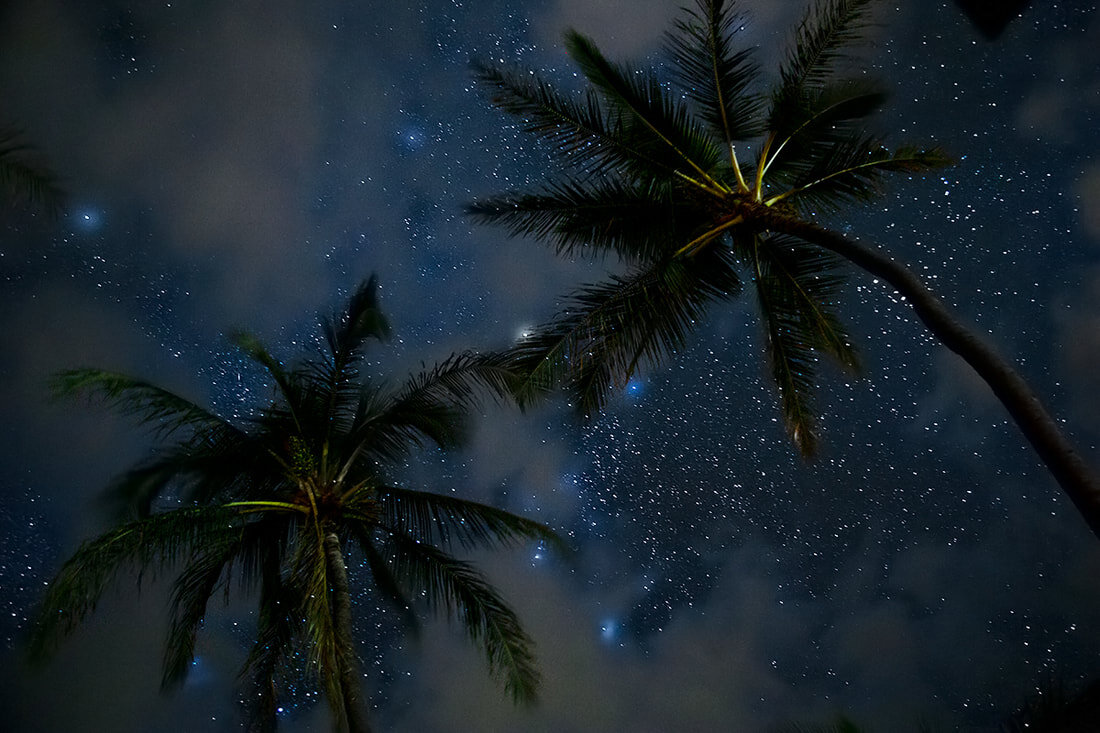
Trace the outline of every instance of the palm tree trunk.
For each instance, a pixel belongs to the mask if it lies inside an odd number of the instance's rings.
[[[1100,539],[1100,478],[1079,455],[1035,393],[1014,368],[971,330],[959,322],[943,302],[929,290],[919,278],[903,265],[856,241],[808,222],[789,219],[769,212],[762,217],[766,229],[795,236],[832,252],[888,283],[907,300],[926,327],[943,345],[960,355],[990,387],[1094,533]]]
[[[331,599],[333,620],[337,642],[336,657],[337,672],[342,693],[341,706],[349,733],[369,733],[370,729],[360,701],[361,680],[357,674],[353,637],[351,627],[351,603],[349,582],[338,536],[332,530],[324,536],[324,548],[332,592]]]

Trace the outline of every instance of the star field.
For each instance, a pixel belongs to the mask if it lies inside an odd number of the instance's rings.
[[[110,525],[97,492],[148,448],[148,436],[92,407],[53,404],[44,386],[50,372],[86,363],[141,374],[238,418],[254,404],[262,382],[224,337],[242,326],[260,335],[281,358],[313,342],[315,321],[373,271],[396,332],[393,347],[370,357],[367,368],[399,376],[460,350],[498,348],[558,311],[560,296],[619,264],[560,260],[544,246],[471,223],[462,207],[474,197],[544,181],[551,158],[487,101],[469,73],[471,57],[519,63],[570,85],[574,73],[558,38],[569,25],[592,34],[613,53],[654,64],[675,0],[525,3],[440,1],[416,8],[286,0],[272,9],[50,0],[0,10],[0,115],[18,121],[64,175],[73,200],[56,223],[11,212],[0,219],[0,313],[11,336],[0,356],[3,395],[0,561],[3,705],[11,731],[146,730],[172,723],[187,730],[237,730],[235,676],[255,623],[252,605],[213,603],[189,686],[172,698],[156,694],[164,596],[121,589],[44,674],[24,671],[18,645],[42,585],[79,543]],[[924,333],[901,298],[873,279],[852,271],[841,307],[865,364],[858,377],[821,363],[822,456],[806,465],[785,439],[751,298],[715,306],[674,361],[640,371],[602,415],[583,423],[561,399],[527,413],[488,405],[468,448],[411,462],[401,478],[411,485],[485,501],[552,525],[575,548],[567,557],[541,545],[474,559],[500,587],[537,641],[545,680],[541,704],[513,710],[455,626],[428,620],[417,637],[402,636],[398,615],[369,590],[354,600],[365,689],[380,730],[453,730],[475,718],[488,730],[727,730],[731,720],[749,732],[786,722],[825,723],[839,710],[872,730],[917,730],[917,722],[989,729],[1047,678],[1077,685],[1097,676],[1100,553],[1094,540],[982,383]],[[1100,222],[1088,203],[1100,192],[1100,82],[1093,54],[1100,24],[1094,3],[1034,4],[997,42],[983,41],[950,3],[881,3],[865,67],[893,90],[878,122],[891,138],[940,144],[957,162],[935,176],[891,181],[880,201],[822,221],[907,261],[953,307],[1021,368],[1095,466],[1100,464],[1096,358],[1100,353]],[[764,68],[803,6],[750,2],[745,36],[764,47]],[[327,712],[304,677],[282,704],[286,730],[326,730]],[[134,679],[104,691],[110,664],[124,664]],[[50,705],[59,693],[73,699],[66,714]]]

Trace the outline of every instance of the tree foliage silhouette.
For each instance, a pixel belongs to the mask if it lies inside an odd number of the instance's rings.
[[[751,283],[765,332],[768,355],[788,433],[804,457],[812,457],[819,442],[812,395],[822,354],[855,372],[858,355],[835,309],[845,282],[844,264],[855,265],[897,290],[936,339],[966,360],[993,390],[1092,529],[1100,537],[1100,482],[1020,375],[951,312],[910,270],[883,252],[819,224],[818,217],[877,197],[888,174],[915,175],[950,163],[942,150],[906,145],[890,148],[864,124],[885,101],[885,91],[863,73],[843,76],[849,48],[860,36],[871,0],[820,0],[806,11],[772,86],[757,88],[761,75],[751,48],[737,50],[735,42],[745,23],[730,1],[697,0],[666,37],[671,85],[659,73],[609,61],[589,38],[570,30],[564,45],[588,86],[581,95],[562,91],[530,70],[480,64],[476,74],[496,106],[518,118],[521,127],[544,141],[563,173],[533,190],[510,192],[473,202],[468,210],[477,220],[549,242],[561,255],[601,257],[611,253],[630,265],[628,273],[574,291],[559,316],[520,341],[512,351],[513,362],[528,375],[518,394],[524,404],[562,382],[585,415],[601,409],[611,389],[625,384],[638,368],[672,358],[714,302],[736,298]]]
[[[257,636],[242,672],[252,731],[274,730],[279,681],[304,658],[323,689],[339,731],[367,731],[352,629],[356,608],[348,578],[348,555],[359,556],[373,579],[373,588],[411,621],[416,598],[458,620],[468,637],[484,650],[490,669],[517,703],[534,701],[539,680],[531,640],[501,596],[471,564],[450,554],[451,548],[498,548],[531,541],[559,544],[556,534],[540,523],[454,495],[420,491],[396,485],[388,474],[415,450],[431,446],[454,447],[462,441],[465,415],[486,395],[509,395],[514,377],[495,356],[456,355],[392,388],[362,375],[367,344],[388,336],[389,328],[378,304],[373,278],[353,293],[341,317],[324,320],[316,352],[287,369],[254,337],[239,333],[233,340],[249,359],[261,365],[274,385],[274,402],[232,420],[143,380],[94,369],[69,370],[56,376],[57,393],[93,397],[149,426],[163,444],[150,459],[119,477],[109,491],[137,513],[134,519],[82,545],[51,582],[37,619],[31,650],[42,654],[94,610],[103,591],[125,568],[159,571],[183,567],[175,579],[171,623],[164,656],[163,688],[176,686],[186,677],[210,598],[220,589],[255,591],[259,598]]]

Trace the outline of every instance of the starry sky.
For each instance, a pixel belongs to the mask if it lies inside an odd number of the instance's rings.
[[[120,417],[48,400],[47,376],[60,368],[93,365],[138,374],[230,413],[256,397],[257,377],[227,344],[226,333],[247,327],[289,358],[310,341],[316,321],[373,271],[398,338],[376,355],[379,368],[396,376],[460,350],[499,348],[557,311],[557,297],[617,265],[558,260],[544,247],[468,221],[462,208],[471,198],[543,180],[547,154],[487,103],[468,70],[471,58],[521,63],[567,85],[576,83],[560,39],[568,26],[592,35],[610,57],[660,65],[661,34],[675,16],[678,0],[437,0],[416,4],[324,0],[160,1],[11,0],[0,5],[0,121],[20,126],[54,164],[70,193],[68,214],[52,221],[17,210],[0,212],[0,466],[0,703],[7,731],[234,731],[234,677],[247,652],[248,603],[213,604],[190,682],[170,698],[157,693],[168,584],[120,585],[44,669],[25,668],[19,644],[43,585],[80,542],[110,526],[99,493],[109,478],[146,453],[150,438]],[[824,450],[813,464],[802,464],[783,435],[751,301],[717,308],[677,359],[639,375],[600,418],[580,424],[559,401],[527,413],[489,405],[463,452],[429,455],[405,467],[410,485],[451,491],[545,521],[570,539],[576,553],[558,558],[534,547],[474,557],[513,604],[536,641],[545,678],[540,706],[517,710],[492,683],[476,650],[445,622],[429,623],[417,640],[402,638],[371,597],[357,599],[366,685],[379,729],[400,731],[763,731],[786,721],[825,722],[840,711],[873,731],[915,731],[922,720],[945,730],[989,731],[1044,679],[1076,686],[1097,675],[1100,638],[1100,547],[987,390],[960,361],[930,340],[888,289],[854,272],[843,308],[867,364],[861,379],[824,368],[820,388]],[[1100,15],[1091,1],[1034,3],[994,41],[978,32],[952,2],[881,1],[861,63],[889,83],[894,96],[876,122],[893,140],[939,144],[958,162],[926,178],[893,180],[880,201],[827,222],[912,264],[959,313],[1017,363],[1095,466],[1100,462],[1100,197]],[[772,69],[804,3],[746,0],[752,19],[744,35]],[[305,685],[287,703],[285,730],[327,730],[327,712]]]

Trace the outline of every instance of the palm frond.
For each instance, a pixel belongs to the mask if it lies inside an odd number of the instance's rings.
[[[248,657],[239,675],[243,698],[248,711],[249,733],[275,733],[277,722],[276,714],[277,702],[276,680],[280,668],[286,664],[291,654],[296,639],[301,633],[303,614],[299,607],[300,598],[281,582],[277,574],[263,584],[255,639]]]
[[[533,653],[533,642],[522,628],[518,618],[488,582],[468,563],[456,559],[438,549],[401,534],[393,534],[389,539],[395,575],[407,583],[415,594],[422,594],[429,604],[441,607],[462,624],[468,637],[484,649],[491,674],[502,680],[505,691],[510,694],[515,702],[534,703],[540,678]]]
[[[843,283],[843,278],[837,270],[840,260],[826,252],[790,238],[771,237],[759,240],[754,252],[754,269],[759,307],[764,320],[773,379],[778,387],[784,420],[788,433],[804,457],[810,458],[816,453],[818,438],[812,397],[816,384],[817,352],[829,354],[850,370],[858,371],[859,361],[848,334],[831,308]]]
[[[514,370],[524,376],[518,384],[517,401],[525,406],[562,381],[568,381],[570,393],[581,413],[589,416],[603,407],[613,386],[625,386],[640,364],[657,364],[681,347],[708,305],[714,299],[737,296],[741,286],[730,250],[717,245],[704,249],[692,257],[680,257],[662,260],[625,277],[613,276],[610,280],[583,288],[571,296],[566,309],[554,320],[520,341],[508,354]]]
[[[419,620],[412,608],[412,601],[402,590],[397,579],[375,545],[374,535],[374,527],[357,522],[348,522],[348,529],[356,540],[369,568],[374,586],[400,616],[404,627],[415,635],[419,634],[420,626]]]
[[[791,187],[772,201],[789,200],[803,211],[837,211],[843,204],[870,200],[879,194],[884,174],[900,172],[920,173],[951,165],[951,159],[938,148],[922,149],[911,147],[901,147],[891,153],[876,138],[859,138],[838,143],[813,166],[803,172],[791,182]]]
[[[248,588],[276,578],[283,551],[288,541],[290,521],[282,516],[268,514],[244,523],[239,532],[226,533],[205,543],[193,553],[186,566],[176,579],[171,603],[172,617],[165,646],[162,690],[176,686],[184,681],[192,663],[197,633],[204,620],[209,599],[220,585],[224,586],[227,603],[235,571],[242,586]]]
[[[784,107],[790,100],[800,98],[807,88],[823,84],[835,73],[837,64],[845,58],[845,48],[860,40],[869,7],[873,0],[817,0],[808,8],[799,25],[781,68],[779,85],[773,94],[773,104]]]
[[[877,83],[865,80],[828,83],[773,107],[770,112],[769,129],[774,137],[767,159],[762,162],[770,181],[782,185],[788,176],[787,170],[802,171],[815,165],[835,147],[866,135],[860,126],[863,120],[878,110],[886,99],[886,94]]]
[[[297,370],[309,384],[309,399],[316,411],[316,417],[330,427],[320,432],[327,436],[340,427],[340,422],[354,414],[361,386],[358,366],[367,340],[372,339],[383,341],[389,338],[391,333],[390,324],[379,306],[377,278],[373,275],[354,291],[340,315],[322,319],[321,326],[327,349],[321,357],[309,360]]]
[[[606,59],[591,39],[575,31],[568,31],[565,37],[565,47],[588,81],[599,90],[613,114],[623,121],[619,136],[632,142],[629,147],[643,151],[645,159],[658,161],[662,167],[675,172],[680,179],[704,190],[719,191],[724,187],[710,175],[723,161],[723,151],[715,147],[696,123],[685,106],[664,90],[654,74],[614,64]]]
[[[525,70],[509,70],[486,64],[475,64],[474,71],[478,80],[492,90],[490,100],[493,105],[518,118],[522,129],[537,136],[546,143],[548,152],[559,162],[592,175],[608,174],[623,168],[636,173],[673,180],[679,168],[638,144],[634,136],[628,134],[621,119],[603,109],[599,97],[591,89],[576,99],[571,99]]]
[[[567,549],[563,540],[546,525],[488,505],[452,496],[388,486],[379,496],[382,509],[381,523],[391,531],[403,534],[431,544],[446,546],[454,542],[465,548],[491,548],[511,546],[524,541],[542,541],[562,550]]]
[[[50,584],[37,616],[31,644],[32,654],[40,657],[62,636],[66,634],[95,609],[104,590],[120,571],[128,567],[155,571],[163,569],[203,545],[223,543],[227,537],[240,533],[242,524],[239,513],[220,507],[190,507],[154,515],[124,525],[84,543],[64,565]]]
[[[212,412],[172,392],[124,374],[91,368],[81,368],[58,372],[51,378],[51,390],[57,398],[83,397],[104,403],[124,414],[136,416],[140,424],[150,426],[158,438],[165,438],[181,429],[214,428],[239,432],[235,426]]]
[[[22,133],[10,127],[0,127],[0,188],[8,202],[19,204],[24,203],[57,217],[64,210],[66,195],[56,174],[45,161],[39,151],[26,142]]]
[[[633,183],[607,177],[581,181],[568,181],[549,185],[534,194],[505,194],[474,202],[466,208],[476,221],[504,226],[513,236],[528,236],[553,243],[559,256],[600,256],[610,251],[627,261],[643,261],[668,254],[673,243],[681,239],[704,213],[690,206],[690,201],[675,196],[669,185],[651,182]]]
[[[390,324],[379,306],[377,277],[373,274],[369,279],[361,283],[350,298],[344,311],[339,317],[323,319],[322,328],[331,354],[338,359],[347,359],[361,348],[365,341],[372,338],[381,341],[387,340],[391,334]]]
[[[347,437],[346,461],[354,460],[379,459],[391,462],[401,458],[412,448],[433,444],[445,448],[455,447],[465,440],[465,414],[479,404],[481,396],[511,397],[517,377],[503,356],[493,353],[485,354],[464,353],[455,354],[431,368],[411,376],[399,390],[388,395],[379,390],[365,392],[361,397],[358,411]]]
[[[733,51],[733,37],[743,25],[744,18],[733,11],[735,3],[724,0],[696,0],[696,9],[684,8],[684,17],[675,21],[674,32],[666,34],[666,45],[673,62],[674,78],[696,104],[699,115],[707,122],[716,138],[723,141],[732,154],[735,143],[751,139],[763,133],[764,121],[761,116],[764,100],[750,92],[751,83],[759,76],[759,68],[753,60],[753,48]],[[737,166],[736,158],[731,157],[731,164]]]
[[[204,549],[192,558],[182,573],[177,577],[174,587],[172,605],[173,613],[165,647],[161,689],[166,690],[179,685],[185,680],[194,659],[194,649],[198,631],[205,617],[207,605],[233,556],[233,546],[215,546]]]

